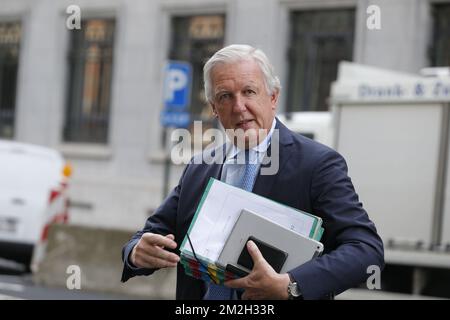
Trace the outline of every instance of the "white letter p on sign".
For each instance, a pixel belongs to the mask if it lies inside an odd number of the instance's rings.
[[[174,98],[175,91],[177,91],[183,89],[187,85],[188,81],[187,75],[180,70],[175,69],[171,69],[168,73],[166,81],[165,94],[165,100],[168,101],[172,101]]]

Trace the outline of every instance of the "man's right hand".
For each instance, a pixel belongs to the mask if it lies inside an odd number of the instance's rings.
[[[180,259],[178,255],[168,251],[164,248],[176,249],[177,244],[174,240],[174,235],[171,234],[164,236],[152,233],[144,233],[133,249],[130,258],[132,264],[140,268],[155,268],[176,267]]]

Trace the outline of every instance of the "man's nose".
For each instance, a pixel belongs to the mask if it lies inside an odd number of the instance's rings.
[[[239,94],[235,96],[235,99],[233,108],[233,112],[237,113],[241,113],[247,110],[246,106],[246,102],[244,98],[240,95]]]

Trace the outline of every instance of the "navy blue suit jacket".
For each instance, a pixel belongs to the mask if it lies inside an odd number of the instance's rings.
[[[346,162],[337,152],[325,146],[289,130],[277,119],[276,127],[279,131],[279,169],[276,175],[258,175],[252,192],[321,217],[325,231],[321,241],[324,246],[324,254],[290,271],[300,286],[304,299],[321,299],[333,294],[338,294],[365,281],[368,277],[367,266],[376,265],[382,269],[384,265],[383,243],[358,198],[347,172]],[[202,194],[210,177],[220,179],[222,164],[191,164],[186,166],[178,184],[162,204],[146,222],[144,229],[136,233],[124,247],[122,253],[124,264],[122,278],[123,282],[136,275],[151,275],[156,269],[144,269],[132,270],[125,262],[131,249],[144,232],[151,232],[164,235],[174,233],[178,246],[185,236],[200,200]],[[202,299],[205,292],[204,282],[185,275],[182,266],[178,263],[176,299]],[[179,253],[179,247],[174,252]]]

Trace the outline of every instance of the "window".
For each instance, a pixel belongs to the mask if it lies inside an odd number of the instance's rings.
[[[225,17],[222,15],[203,15],[199,16],[190,16],[174,17],[172,20],[172,33],[169,59],[183,61],[191,63],[192,67],[192,78],[191,101],[189,108],[192,122],[196,120],[203,120],[203,131],[216,126],[212,113],[211,108],[205,98],[203,86],[203,67],[207,60],[217,51],[222,48],[224,43]]]
[[[431,53],[431,64],[434,66],[450,66],[450,4],[442,4],[433,6],[434,30],[433,49]]]
[[[69,54],[69,80],[66,116],[64,130],[64,141],[70,142],[107,143],[111,92],[114,30],[115,24],[113,20],[98,19],[84,20],[80,30],[71,30],[71,46]]]
[[[0,23],[0,138],[13,138],[14,134],[15,110],[16,94],[18,67],[19,49],[21,34],[21,26],[19,22]]]
[[[289,70],[287,104],[286,112],[300,111],[328,111],[327,101],[330,91],[330,85],[337,77],[338,63],[343,60],[351,61],[353,48],[354,18],[354,9],[339,9],[337,10],[320,10],[292,12],[290,17],[291,31],[291,38],[288,57],[289,63]]]

